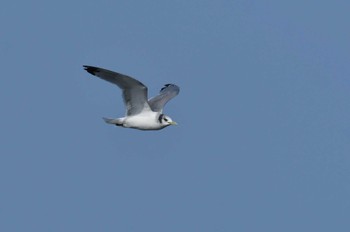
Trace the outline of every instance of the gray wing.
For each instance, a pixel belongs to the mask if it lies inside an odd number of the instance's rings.
[[[178,95],[180,90],[178,86],[174,84],[166,84],[160,91],[159,95],[156,96],[150,99],[149,100],[148,102],[152,110],[153,111],[158,112],[162,112],[163,109],[167,102],[173,98],[177,95]]]
[[[109,82],[115,84],[122,89],[122,93],[125,105],[127,110],[126,115],[128,116],[138,114],[143,111],[151,110],[147,100],[147,87],[139,81],[131,77],[118,73],[108,70],[96,67],[84,65],[84,69],[91,74]]]

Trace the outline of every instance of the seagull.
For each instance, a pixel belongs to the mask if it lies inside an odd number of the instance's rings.
[[[162,113],[163,109],[167,102],[176,96],[180,90],[178,86],[174,84],[165,84],[158,95],[152,98],[148,99],[148,89],[143,83],[129,76],[98,67],[83,65],[84,69],[89,73],[102,79],[118,86],[122,90],[122,94],[126,108],[126,113],[124,117],[115,119],[103,118],[106,123],[127,128],[132,128],[142,130],[159,130],[171,125],[177,125],[177,123],[168,116]]]

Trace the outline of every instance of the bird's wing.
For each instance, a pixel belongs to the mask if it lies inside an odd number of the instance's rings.
[[[156,96],[150,99],[149,100],[148,102],[152,110],[153,111],[158,112],[162,112],[163,109],[167,102],[173,98],[177,95],[178,95],[180,90],[178,86],[174,84],[166,84],[160,91],[159,95]]]
[[[126,115],[128,116],[138,114],[144,111],[150,111],[151,109],[148,103],[147,98],[147,88],[144,84],[137,80],[131,77],[118,73],[108,70],[96,67],[84,65],[85,70],[91,74],[109,82],[115,84],[122,89],[122,93],[125,105],[126,105]]]

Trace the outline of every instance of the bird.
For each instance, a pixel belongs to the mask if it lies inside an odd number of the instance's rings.
[[[106,123],[126,128],[131,128],[141,130],[159,130],[172,125],[177,125],[177,123],[168,116],[163,113],[163,109],[167,102],[179,94],[180,88],[174,84],[166,84],[161,89],[158,95],[149,99],[148,98],[148,88],[141,82],[129,76],[120,73],[97,67],[85,65],[82,67],[89,73],[102,79],[118,86],[122,91],[122,95],[126,109],[126,112],[124,117],[112,119],[110,118],[103,118]]]

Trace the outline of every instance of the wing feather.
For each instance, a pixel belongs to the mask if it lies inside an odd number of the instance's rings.
[[[152,110],[153,111],[158,112],[162,112],[164,107],[166,104],[166,103],[179,94],[180,89],[177,85],[173,84],[167,84],[162,88],[161,89],[159,95],[156,96],[148,100],[148,102]]]
[[[126,115],[129,116],[141,113],[143,111],[151,110],[151,109],[147,100],[147,92],[148,92],[147,88],[144,84],[137,80],[133,78],[126,75],[111,71],[106,69],[91,66],[83,65],[84,69],[91,74],[100,78],[116,85],[121,88],[125,106],[126,106]]]

